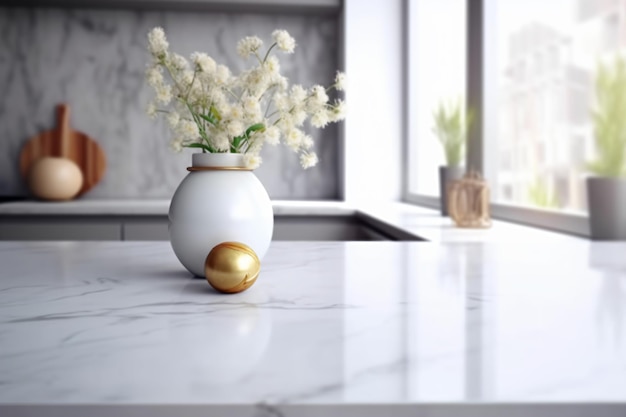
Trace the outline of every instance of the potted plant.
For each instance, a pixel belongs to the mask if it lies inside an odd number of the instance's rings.
[[[626,61],[621,57],[617,57],[612,67],[600,63],[595,81],[596,99],[596,106],[592,113],[596,150],[596,159],[588,164],[588,170],[595,176],[587,177],[587,183],[589,218],[591,237],[596,240],[626,240]]]
[[[433,130],[442,145],[445,156],[446,166],[440,166],[439,171],[440,193],[441,213],[444,217],[448,215],[447,188],[449,182],[461,179],[464,173],[464,169],[461,165],[464,157],[467,138],[467,134],[473,122],[473,113],[470,108],[465,111],[461,99],[457,103],[453,103],[448,110],[444,103],[440,103],[439,107],[434,113],[434,117],[435,125]]]

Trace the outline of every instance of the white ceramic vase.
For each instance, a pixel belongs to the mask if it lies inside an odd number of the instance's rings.
[[[197,153],[192,155],[192,167],[173,195],[169,210],[169,232],[171,245],[177,257],[186,269],[196,276],[204,277],[204,265],[206,257],[213,247],[222,242],[231,241],[240,242],[252,247],[261,261],[269,247],[273,232],[273,212],[270,198],[264,187],[252,171],[246,169],[242,154],[224,154]]]

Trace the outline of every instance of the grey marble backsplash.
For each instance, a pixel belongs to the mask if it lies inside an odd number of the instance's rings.
[[[174,154],[168,146],[170,137],[165,122],[149,120],[144,111],[153,94],[144,81],[144,71],[148,59],[146,34],[154,26],[162,26],[169,38],[171,49],[187,56],[194,51],[204,51],[236,72],[247,66],[236,54],[236,43],[241,37],[255,34],[269,41],[272,30],[279,28],[288,30],[299,42],[295,54],[280,56],[282,72],[293,82],[309,86],[315,83],[330,83],[338,66],[337,53],[337,18],[330,16],[314,16],[114,10],[36,9],[0,9],[0,196],[27,195],[28,191],[18,172],[19,151],[30,136],[52,128],[55,122],[55,104],[65,102],[71,106],[71,122],[76,130],[83,131],[98,141],[105,151],[108,165],[105,177],[85,198],[169,198],[187,171],[192,151],[186,150],[181,154]],[[305,171],[300,168],[297,156],[284,147],[269,148],[263,153],[264,164],[255,172],[274,199],[333,199],[338,197],[338,126],[332,125],[323,130],[311,129],[320,159],[318,167]]]

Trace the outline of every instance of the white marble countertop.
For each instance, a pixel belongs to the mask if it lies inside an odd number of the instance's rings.
[[[626,407],[626,243],[595,243],[576,239],[561,242],[440,244],[425,242],[272,242],[257,283],[247,292],[227,296],[214,293],[204,280],[192,279],[177,262],[167,242],[0,242],[0,415],[5,416],[238,416],[411,416],[462,417],[625,416]]]
[[[368,223],[382,229],[390,235],[400,238],[407,236],[437,242],[475,242],[496,241],[500,242],[541,241],[563,241],[580,240],[577,237],[502,221],[493,221],[493,226],[488,229],[465,229],[454,227],[451,219],[440,215],[439,211],[404,203],[366,204],[355,205],[340,201],[296,201],[274,200],[273,205],[274,214],[281,216],[356,216]],[[169,200],[83,200],[58,203],[29,201],[0,204],[0,217],[10,218],[17,216],[168,216]]]

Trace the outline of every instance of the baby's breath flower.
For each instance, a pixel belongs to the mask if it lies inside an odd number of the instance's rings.
[[[239,41],[237,47],[238,54],[243,58],[247,59],[251,53],[252,54],[259,50],[263,44],[262,40],[256,36],[247,36]]]
[[[187,69],[189,65],[186,59],[182,56],[176,53],[173,53],[170,57],[171,66],[176,70],[180,71],[183,70]]]
[[[184,144],[184,142],[182,138],[175,138],[170,142],[170,146],[175,152],[179,153],[183,150]]]
[[[191,57],[192,62],[194,62],[196,70],[200,72],[207,73],[211,74],[215,72],[217,67],[215,61],[211,57],[204,53],[194,52]]]
[[[247,115],[257,118],[260,116],[261,110],[259,101],[257,98],[250,96],[246,96],[242,101],[243,108]]]
[[[314,114],[311,118],[311,125],[318,128],[323,128],[330,122],[329,117],[327,112],[325,109],[321,109],[321,110]]]
[[[235,120],[243,118],[244,114],[243,111],[240,106],[237,105],[230,107],[229,118]]]
[[[336,100],[334,104],[329,111],[329,119],[333,122],[339,121],[345,119],[346,113],[346,106],[344,101],[342,100]]]
[[[184,119],[179,121],[177,125],[177,131],[179,132],[181,139],[186,140],[196,140],[199,136],[199,132],[197,124],[193,121]]]
[[[217,83],[223,85],[227,84],[229,82],[231,75],[230,71],[227,66],[222,65],[218,65],[217,68],[216,75],[215,73]]]
[[[275,56],[271,56],[265,61],[264,66],[264,67],[271,75],[278,74],[280,70],[280,65],[278,60]]]
[[[317,155],[313,152],[309,152],[301,154],[300,159],[301,166],[305,169],[307,169],[313,167],[318,164],[318,159]]]
[[[306,99],[307,95],[307,93],[305,89],[300,85],[293,85],[290,91],[290,100],[293,106],[294,105],[300,105]]]
[[[289,110],[290,106],[288,97],[283,93],[278,92],[274,95],[273,99],[274,105],[278,111],[283,112],[285,112]]]
[[[271,126],[265,130],[265,142],[273,146],[277,145],[279,143],[280,135],[280,130],[275,126]]]
[[[160,67],[150,67],[146,72],[146,80],[149,85],[154,88],[155,88],[162,84],[164,80],[163,77]]]
[[[284,91],[287,89],[288,85],[288,80],[286,77],[276,74],[273,78],[272,83],[277,86],[279,91]]]
[[[315,85],[311,90],[311,96],[310,101],[315,104],[320,105],[324,105],[328,102],[328,98],[329,99],[324,87],[320,85]]]
[[[295,39],[289,35],[288,31],[282,30],[276,30],[271,34],[278,47],[282,51],[288,53],[293,53],[296,45]]]
[[[338,71],[335,78],[335,82],[334,86],[336,90],[340,91],[344,91],[345,89],[345,73]]]
[[[267,89],[269,82],[269,78],[266,72],[261,68],[255,68],[247,73],[245,77],[245,85],[247,90],[254,94],[261,93]]]
[[[218,101],[214,104],[215,108],[221,119],[225,119],[232,118],[231,111],[231,107],[229,103],[225,99],[222,101]]]
[[[164,105],[165,105],[169,104],[172,99],[172,91],[170,86],[168,85],[162,84],[156,87],[156,100],[160,103]]]
[[[227,134],[225,132],[221,132],[214,136],[213,143],[216,148],[221,151],[225,151],[229,150],[230,146],[229,138]]]
[[[176,112],[173,111],[168,114],[167,119],[169,125],[173,130],[178,124],[180,119],[180,115]]]
[[[147,115],[151,118],[154,119],[156,119],[157,113],[157,108],[155,104],[156,103],[150,102],[146,110]]]
[[[282,115],[282,117],[277,121],[276,125],[282,132],[283,136],[286,136],[289,132],[289,131],[295,127],[294,120],[293,122],[293,118],[290,113],[286,113]]]
[[[259,155],[248,153],[247,152],[244,156],[244,161],[247,167],[251,169],[255,169],[259,167],[262,161],[262,159]]]
[[[302,131],[298,129],[294,128],[287,133],[285,137],[285,141],[286,145],[290,147],[294,151],[298,151],[300,148],[302,139],[304,135]]]
[[[314,143],[313,140],[313,138],[309,135],[304,135],[301,141],[301,147],[306,150],[308,150],[312,148]]]
[[[308,115],[307,115],[306,111],[302,110],[297,110],[292,113],[292,121],[295,126],[302,126]]]
[[[156,27],[150,31],[148,35],[149,49],[153,56],[157,58],[162,58],[166,56],[169,44],[165,36],[164,30],[160,27]]]
[[[229,121],[227,125],[227,131],[230,136],[235,137],[240,135],[244,133],[245,129],[244,125],[243,124],[240,120],[235,119],[230,121]]]

